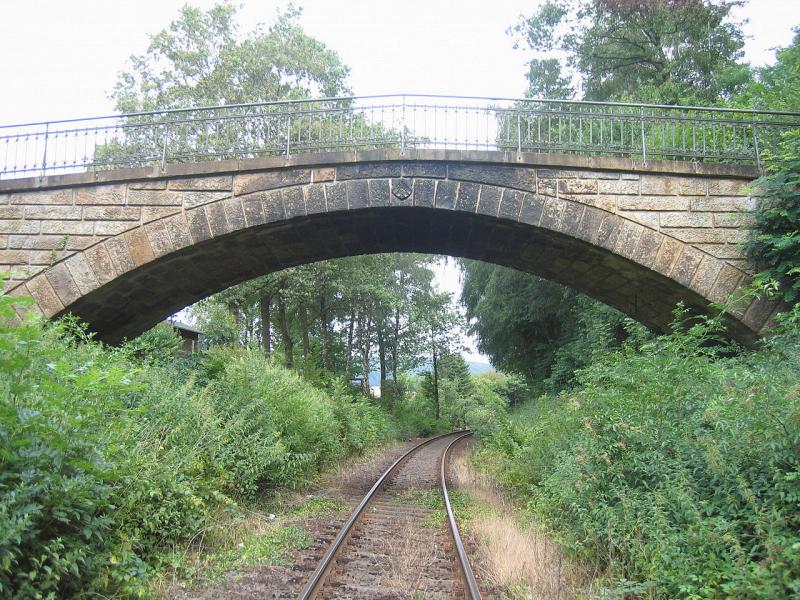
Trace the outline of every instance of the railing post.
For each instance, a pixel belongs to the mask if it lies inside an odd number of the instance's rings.
[[[753,108],[752,115],[752,121],[753,139],[756,165],[760,172],[763,176],[763,170],[760,158],[760,152],[758,142],[757,125],[756,112]]]
[[[167,123],[163,123],[163,140],[162,149],[161,166],[161,170],[164,171],[166,163],[167,153],[168,134]]]
[[[520,155],[521,153],[521,113],[518,107],[516,111],[517,115],[517,154]]]
[[[287,116],[287,133],[286,148],[285,155],[288,157],[290,154],[291,127],[291,112]]]
[[[643,163],[643,167],[647,165],[646,142],[645,126],[644,113],[644,107],[640,105],[641,138],[642,148]]]
[[[406,126],[406,120],[405,116],[406,106],[406,98],[404,94],[402,97],[401,126],[401,156],[404,155],[405,150]]]
[[[49,128],[49,122],[45,124],[45,129],[44,148],[43,153],[42,172],[42,176],[46,176],[47,164],[47,152],[48,148]]]

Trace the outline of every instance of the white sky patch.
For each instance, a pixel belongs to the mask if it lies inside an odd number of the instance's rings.
[[[527,87],[525,76],[529,52],[513,49],[513,38],[505,33],[523,15],[533,14],[540,0],[304,0],[297,0],[304,11],[300,22],[306,31],[336,51],[351,68],[351,84],[355,94],[422,93],[500,97],[521,97]],[[108,97],[120,71],[127,69],[129,56],[145,52],[151,35],[167,27],[188,0],[0,0],[0,81],[4,83],[0,95],[0,125],[110,114],[114,105]],[[774,48],[788,45],[792,38],[792,28],[800,24],[800,0],[754,0],[734,11],[737,18],[749,20],[744,27],[746,36],[745,59],[760,66],[774,61]],[[267,24],[286,3],[272,0],[243,0],[239,21],[243,34],[260,22]],[[455,265],[437,268],[440,288],[460,292]],[[187,2],[206,10],[215,4],[214,0],[191,0]]]

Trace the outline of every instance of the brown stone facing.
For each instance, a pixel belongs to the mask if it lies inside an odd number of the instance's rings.
[[[64,305],[58,297],[50,282],[44,274],[39,274],[28,281],[26,287],[29,292],[38,306],[47,317],[51,317],[64,309]]]
[[[191,165],[172,169],[172,175],[152,180],[86,185],[68,189],[11,192],[0,206],[0,265],[42,268],[82,250],[81,259],[69,259],[67,270],[82,295],[111,282],[126,272],[210,238],[278,222],[336,211],[409,206],[453,210],[455,219],[468,212],[529,225],[578,239],[666,276],[703,297],[719,298],[744,277],[738,245],[748,234],[740,228],[753,220],[747,212],[756,202],[745,194],[745,179],[571,168],[553,168],[456,162],[454,154],[443,153],[440,161],[383,161],[327,166],[271,168],[264,172],[215,173],[212,169],[191,177]],[[437,221],[435,227],[409,233],[418,248],[448,250],[474,239],[475,255],[490,256],[494,248],[511,247],[522,233],[496,230],[482,237],[479,225]],[[396,233],[388,232],[394,225],[377,220],[328,242],[329,247],[357,253],[379,244],[382,249],[405,247]],[[269,250],[286,265],[309,252],[290,230],[283,230]],[[576,262],[557,247],[537,249],[551,253],[552,276],[588,265]],[[601,296],[627,293],[598,287],[589,280],[598,273],[590,264],[584,284]],[[630,280],[624,269],[619,277],[603,276],[603,287]]]
[[[62,304],[66,307],[78,299],[82,295],[66,265],[62,262],[54,265],[44,273],[45,275]]]

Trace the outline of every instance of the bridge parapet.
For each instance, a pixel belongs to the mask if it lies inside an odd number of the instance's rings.
[[[759,165],[761,147],[775,140],[784,131],[800,127],[800,113],[640,104],[533,99],[504,99],[419,95],[388,95],[287,101],[157,111],[90,118],[0,126],[0,178],[53,174],[152,165],[164,167],[168,164],[348,150],[387,149],[453,149],[627,157],[643,161],[670,160]]]

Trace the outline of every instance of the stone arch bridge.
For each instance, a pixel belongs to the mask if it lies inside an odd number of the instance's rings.
[[[88,322],[109,343],[136,335],[182,307],[243,280],[294,265],[348,255],[396,251],[439,253],[483,260],[526,271],[569,286],[621,310],[655,330],[664,330],[679,299],[698,308],[725,301],[749,277],[739,247],[753,204],[746,187],[758,175],[755,167],[652,160],[645,164],[634,159],[516,152],[407,149],[312,153],[308,154],[166,165],[0,181],[0,270],[14,274],[5,284],[9,294],[32,296],[38,309],[49,318],[72,312]],[[765,300],[747,300],[730,319],[732,335],[747,342],[760,333],[778,306]]]

